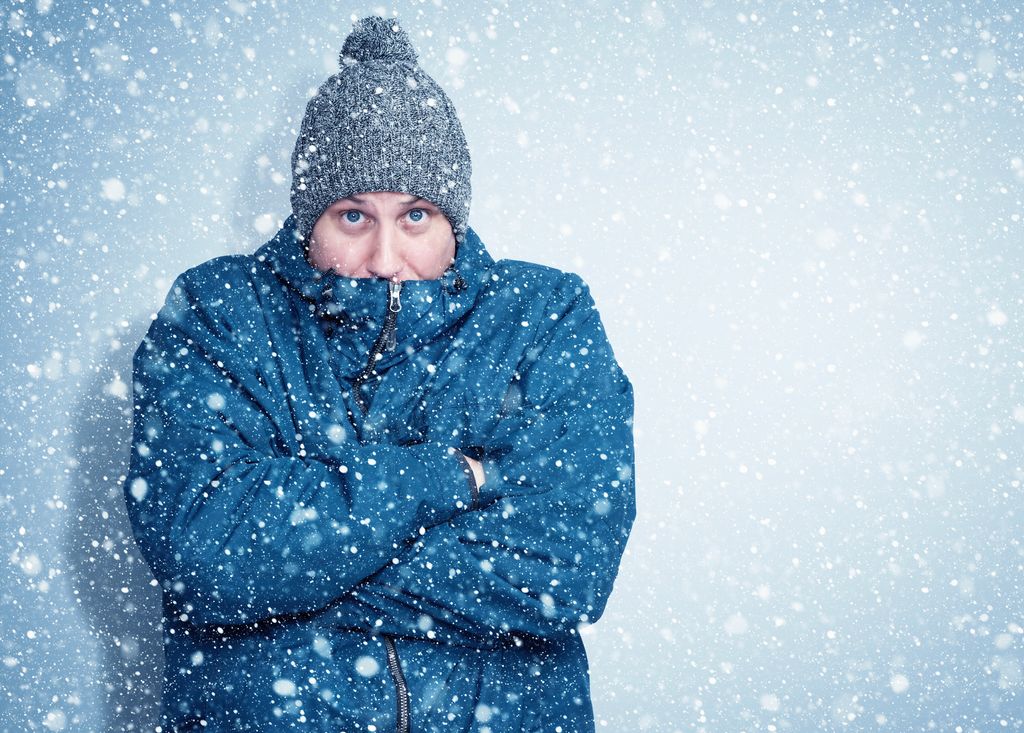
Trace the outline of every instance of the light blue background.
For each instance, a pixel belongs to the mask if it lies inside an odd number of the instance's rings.
[[[231,2],[67,3],[35,1],[5,7],[0,80],[0,238],[2,464],[0,471],[0,726],[5,730],[129,731],[150,729],[160,689],[159,595],[131,537],[119,483],[128,457],[130,357],[178,272],[219,254],[254,251],[288,213],[289,154],[307,97],[337,66],[337,52],[355,17],[396,13],[413,38],[424,66],[447,90],[462,117],[474,166],[471,223],[494,254],[576,270],[590,283],[618,357],[636,386],[638,517],[607,612],[586,634],[599,731],[991,731],[1024,729],[1024,607],[1022,531],[1022,243],[1024,22],[1014,3],[394,3]]]

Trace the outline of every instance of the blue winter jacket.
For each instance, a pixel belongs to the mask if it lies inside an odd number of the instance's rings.
[[[452,267],[437,281],[405,281],[397,294],[383,280],[346,278],[310,266],[292,220],[254,254],[216,257],[180,275],[134,356],[134,426],[125,502],[139,546],[163,592],[165,657],[163,731],[562,731],[593,731],[587,660],[577,626],[598,620],[605,607],[635,515],[631,384],[617,363],[586,285],[575,275],[525,262],[492,259],[471,227]],[[487,479],[478,494],[465,460],[451,447],[483,461]]]

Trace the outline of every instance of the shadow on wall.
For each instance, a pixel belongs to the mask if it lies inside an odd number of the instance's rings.
[[[74,410],[72,443],[76,462],[72,470],[68,499],[70,516],[62,548],[67,564],[70,584],[95,637],[100,655],[99,679],[94,683],[100,692],[102,730],[119,733],[151,730],[158,723],[163,669],[162,615],[161,592],[136,544],[125,505],[123,481],[128,469],[131,438],[131,357],[146,332],[151,320],[145,316],[120,335],[123,347],[104,355]]]
[[[291,77],[282,85],[285,91],[274,98],[272,112],[266,117],[275,121],[258,138],[253,136],[246,148],[244,159],[246,163],[231,195],[231,211],[221,213],[230,226],[233,252],[250,254],[275,235],[283,222],[291,213],[290,189],[292,181],[291,156],[308,100],[307,91],[316,89],[327,76],[317,72]]]
[[[146,313],[120,334],[122,347],[104,356],[74,411],[72,443],[76,459],[68,502],[72,518],[63,546],[72,587],[89,622],[101,654],[100,679],[95,682],[102,691],[102,729],[109,732],[151,731],[158,724],[164,666],[161,591],[136,544],[126,509],[123,483],[128,469],[132,431],[132,355],[144,337],[151,321]],[[292,90],[278,98],[272,118],[278,122],[247,148],[245,171],[233,193],[232,210],[223,214],[232,227],[234,253],[251,253],[274,234],[290,212],[288,193],[291,183],[290,156],[301,117],[307,101],[306,89],[320,83],[322,74],[310,75],[285,86]],[[163,304],[166,293],[159,293],[154,309]]]

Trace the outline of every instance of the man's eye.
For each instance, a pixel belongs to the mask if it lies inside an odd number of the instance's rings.
[[[409,215],[413,222],[420,222],[425,219],[429,212],[428,213],[425,209],[418,208],[410,210]]]
[[[343,215],[346,221],[350,223],[358,223],[359,220],[358,217],[362,216],[361,212],[354,210],[347,210]]]

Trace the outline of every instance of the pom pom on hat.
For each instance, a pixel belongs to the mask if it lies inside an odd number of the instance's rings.
[[[358,21],[344,43],[339,56],[342,67],[356,63],[376,60],[392,62],[406,61],[413,64],[417,63],[418,57],[406,32],[398,24],[397,20],[391,20],[376,16],[368,16]]]

